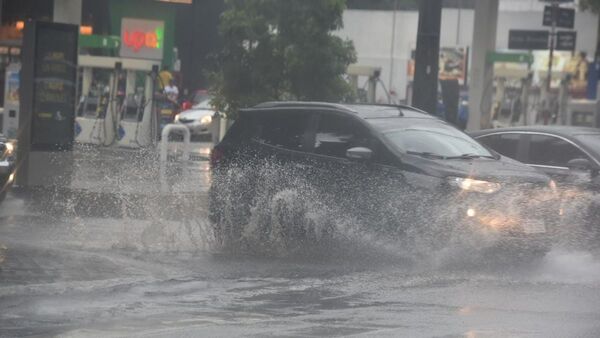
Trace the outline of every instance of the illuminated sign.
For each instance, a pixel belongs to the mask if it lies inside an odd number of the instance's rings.
[[[122,18],[121,39],[120,57],[125,57],[158,60],[162,60],[163,56],[164,34],[164,22],[160,21],[128,18]]]

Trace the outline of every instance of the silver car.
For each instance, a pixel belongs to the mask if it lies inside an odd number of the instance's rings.
[[[212,133],[212,122],[215,111],[209,103],[211,99],[208,99],[193,106],[192,109],[187,110],[180,113],[175,116],[175,123],[187,126],[192,135],[208,135]]]

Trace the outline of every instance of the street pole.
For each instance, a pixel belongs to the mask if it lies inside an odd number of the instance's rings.
[[[397,10],[398,4],[398,0],[395,0],[393,13],[392,30],[390,48],[390,72],[388,90],[392,90],[392,85],[394,73],[394,55],[395,43],[396,21]]]
[[[553,58],[555,46],[556,36],[557,17],[558,9],[558,3],[553,1],[552,6],[552,23],[550,37],[550,51],[549,56],[548,71],[546,83],[546,89],[549,94],[551,87],[552,73],[553,63]]]
[[[438,95],[437,91],[438,87],[439,65],[440,32],[441,24],[442,0],[429,0],[425,1],[419,1],[419,15],[417,39],[417,43],[415,57],[415,69],[413,97],[412,102],[413,106],[431,114],[436,114],[437,109]]]
[[[458,47],[460,43],[460,36],[461,20],[462,4],[462,0],[459,0],[458,5],[457,25],[456,40],[456,46]]]

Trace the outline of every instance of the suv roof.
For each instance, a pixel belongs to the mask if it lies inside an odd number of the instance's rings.
[[[271,102],[265,102],[248,109],[244,109],[241,111],[251,111],[276,108],[293,108],[316,109],[322,108],[331,109],[342,112],[354,114],[364,119],[381,118],[407,117],[416,118],[429,118],[434,119],[436,118],[427,113],[410,106],[404,105],[374,104],[346,104],[322,102],[287,101],[273,101]]]

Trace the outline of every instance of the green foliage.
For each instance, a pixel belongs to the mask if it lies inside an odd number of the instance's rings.
[[[264,101],[289,99],[302,100],[338,101],[350,94],[350,87],[343,78],[347,66],[357,60],[352,42],[333,36],[331,32],[342,27],[342,14],[345,7],[345,0],[226,0],[227,9],[221,17],[220,30],[224,41],[222,49],[217,56],[209,76],[211,83],[211,91],[215,96],[213,103],[218,110],[234,118],[234,114],[239,108],[251,106]]]

